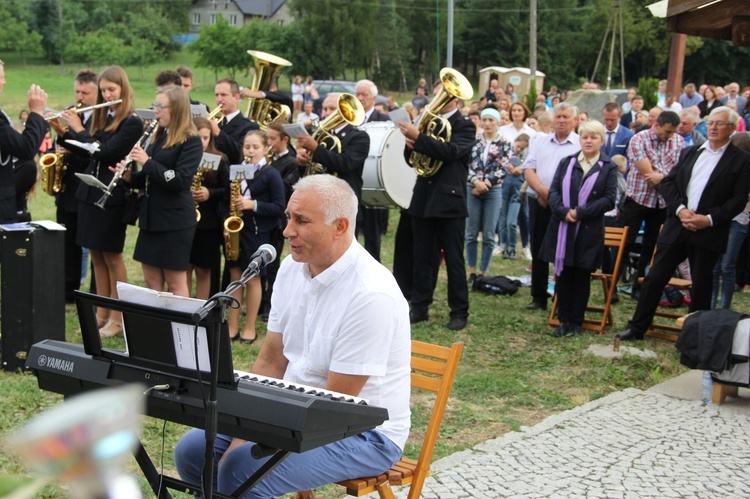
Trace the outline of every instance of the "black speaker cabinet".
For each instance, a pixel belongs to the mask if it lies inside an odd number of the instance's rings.
[[[12,371],[24,367],[27,354],[33,344],[45,339],[65,341],[64,262],[64,230],[49,230],[34,226],[21,230],[0,230],[0,272],[1,312],[0,331],[0,342],[2,369]]]

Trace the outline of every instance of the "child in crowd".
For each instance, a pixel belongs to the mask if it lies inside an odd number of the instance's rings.
[[[521,133],[515,139],[512,146],[512,151],[509,162],[505,167],[506,171],[502,187],[501,202],[499,214],[498,229],[499,247],[504,259],[516,259],[517,235],[517,224],[520,207],[519,192],[524,180],[523,173],[521,167],[528,153],[529,137],[526,133]]]

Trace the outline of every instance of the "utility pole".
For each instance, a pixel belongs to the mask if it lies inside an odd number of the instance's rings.
[[[448,23],[447,32],[447,42],[446,67],[453,67],[453,55],[454,17],[454,0],[448,0],[447,19]]]
[[[530,0],[530,69],[530,83],[533,82],[536,88],[537,57],[537,0]],[[537,94],[542,89],[536,89]]]

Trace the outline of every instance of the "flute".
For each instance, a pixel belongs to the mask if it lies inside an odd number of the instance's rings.
[[[79,114],[87,111],[105,107],[108,107],[122,103],[122,99],[116,100],[98,104],[91,106],[81,108],[77,108],[76,111]],[[64,112],[59,112],[45,118],[45,120],[48,121],[61,118]]]

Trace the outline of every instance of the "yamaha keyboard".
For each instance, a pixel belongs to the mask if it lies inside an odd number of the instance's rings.
[[[369,405],[364,400],[347,395],[247,373],[235,372],[236,385],[217,387],[218,428],[219,433],[259,443],[269,448],[299,453],[373,429],[388,419],[387,409]],[[208,393],[209,387],[207,378],[202,385],[195,379],[110,359],[98,358],[86,354],[82,345],[45,339],[31,347],[26,366],[36,374],[40,389],[68,396],[98,388],[124,383],[140,383],[151,388],[146,395],[146,415],[198,428],[205,428],[204,393]],[[158,385],[170,385],[166,390],[154,389]]]

